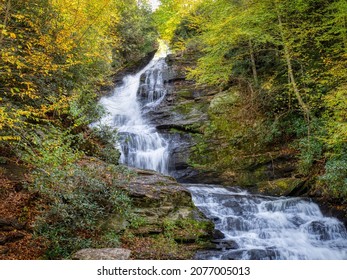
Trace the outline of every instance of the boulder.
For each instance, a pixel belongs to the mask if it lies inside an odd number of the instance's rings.
[[[130,256],[131,252],[131,251],[126,249],[120,248],[111,248],[93,249],[89,248],[87,249],[83,249],[73,254],[72,257],[73,260],[128,260]]]
[[[213,239],[212,243],[216,244],[216,249],[224,250],[237,249],[239,248],[239,246],[235,241],[231,240],[216,240],[218,239],[214,240]]]
[[[134,219],[129,221],[129,227],[125,230],[124,243],[127,248],[133,249],[133,258],[142,258],[145,251],[150,255],[157,253],[151,252],[152,248],[142,248],[140,253],[137,244],[150,240],[158,242],[164,238],[168,238],[180,245],[187,244],[196,248],[195,250],[202,248],[211,240],[214,227],[213,223],[204,216],[193,203],[191,194],[184,186],[180,184],[172,177],[163,175],[153,171],[132,168],[130,169],[138,175],[133,177],[128,185],[123,187],[131,199],[133,206],[132,212],[134,215]],[[167,247],[160,245],[162,250],[167,253],[170,252],[172,243],[168,242]],[[165,258],[178,258],[177,252],[171,256],[165,254]],[[128,235],[136,237],[128,239]],[[182,247],[181,250],[187,250]]]
[[[155,224],[164,219],[170,218],[175,220],[181,218],[186,218],[192,214],[195,207],[192,201],[191,194],[173,178],[169,176],[162,175],[153,171],[136,169],[132,168],[133,171],[137,173],[137,176],[131,180],[130,184],[125,189],[125,190],[131,198],[134,206],[134,212],[144,218],[148,224]]]

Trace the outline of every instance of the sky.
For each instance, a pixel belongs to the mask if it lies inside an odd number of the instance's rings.
[[[158,6],[159,4],[159,0],[150,0],[151,5],[152,5],[154,11]]]

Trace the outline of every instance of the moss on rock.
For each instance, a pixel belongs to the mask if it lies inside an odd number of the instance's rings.
[[[264,181],[257,184],[259,192],[264,194],[278,196],[285,196],[289,195],[297,188],[304,184],[305,180],[298,178],[281,178],[276,180],[268,181]]]
[[[129,225],[124,231],[122,239],[123,245],[133,251],[133,258],[140,259],[181,259],[192,258],[195,251],[204,248],[204,242],[207,242],[211,238],[214,226],[212,222],[206,219],[193,203],[191,195],[185,188],[176,182],[173,178],[150,171],[145,171],[134,169],[133,171],[138,174],[125,189],[133,202],[133,218],[129,221]],[[150,246],[137,247],[138,243],[151,244]],[[194,250],[189,249],[187,255],[187,247],[183,244],[189,244]]]

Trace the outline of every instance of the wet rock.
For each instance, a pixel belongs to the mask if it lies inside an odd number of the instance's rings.
[[[318,221],[314,221],[310,223],[307,228],[308,232],[312,233],[310,234],[315,234],[320,237],[318,238],[321,240],[327,240],[330,238],[329,233],[327,230],[327,228],[324,224],[323,222]]]
[[[335,225],[333,228],[330,226],[321,221],[313,221],[306,225],[306,230],[311,234],[316,235],[317,239],[324,241],[329,240],[340,237],[343,238],[347,238],[347,232],[343,225],[341,224]]]
[[[213,232],[213,239],[214,239],[216,240],[225,238],[225,237],[224,233],[217,229],[216,228]]]
[[[220,254],[220,251],[218,250],[201,250],[203,251],[199,251],[194,255],[194,259],[197,260],[208,260],[215,259],[219,258]]]
[[[234,214],[238,216],[242,216],[243,212],[244,212],[242,207],[243,205],[237,201],[230,200],[226,200],[228,201],[223,202],[223,205],[228,208],[230,208],[232,209]]]
[[[239,246],[235,241],[231,240],[213,240],[212,243],[216,244],[216,248],[222,250],[238,249],[239,247]]]
[[[216,223],[221,221],[222,220],[218,217],[212,217],[211,220]]]
[[[277,255],[275,250],[271,249],[265,250],[267,249],[252,249],[248,250],[234,250],[236,251],[231,250],[222,255],[222,259],[225,260],[275,260],[277,259]]]
[[[338,219],[343,222],[345,227],[347,228],[347,207],[341,200],[335,199],[331,199],[329,200],[325,197],[319,197],[318,199],[316,194],[311,194],[309,195],[315,196],[314,201],[318,204],[319,204],[321,210],[323,214],[329,217],[334,217]],[[340,206],[343,205],[342,207]]]
[[[190,183],[212,184],[216,184],[219,185],[224,183],[225,182],[221,176],[220,177],[221,173],[216,171],[213,171],[199,170],[190,166],[182,172],[180,177],[176,178],[179,182]]]
[[[221,258],[223,260],[242,260],[244,257],[245,251],[243,250],[237,250],[235,251],[229,251],[223,254]]]
[[[276,258],[276,251],[272,249],[265,250],[259,249],[251,249],[253,250],[249,250],[247,253],[249,257],[249,260],[275,260]]]
[[[120,248],[104,248],[102,249],[83,249],[73,254],[72,257],[73,260],[128,260],[130,256],[131,252],[131,251],[126,249]]]

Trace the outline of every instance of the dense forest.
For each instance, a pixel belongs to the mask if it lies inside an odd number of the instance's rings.
[[[91,128],[90,124],[100,119],[105,113],[97,101],[114,87],[116,74],[133,67],[157,49],[159,37],[167,42],[174,55],[190,61],[186,77],[198,86],[212,87],[220,97],[208,110],[209,123],[200,128],[192,154],[191,164],[203,169],[226,170],[245,164],[245,159],[256,158],[276,152],[295,154],[297,164],[296,175],[315,187],[322,197],[335,200],[339,205],[346,205],[347,196],[347,0],[161,0],[161,5],[153,12],[147,0],[0,0],[0,201],[0,223],[6,224],[1,217],[18,217],[18,226],[25,223],[34,241],[25,238],[19,247],[23,258],[69,258],[72,252],[86,247],[111,247],[119,244],[119,236],[100,227],[100,221],[116,215],[119,219],[133,219],[134,224],[142,222],[130,215],[131,199],[118,187],[127,183],[135,174],[118,164],[119,152],[115,146],[116,132],[107,126]],[[15,254],[7,258],[19,258]]]
[[[187,71],[188,77],[199,84],[217,87],[221,93],[221,100],[209,108],[210,124],[202,129],[203,135],[195,162],[199,164],[219,169],[242,164],[244,158],[259,155],[278,150],[292,150],[298,159],[298,176],[314,178],[314,182],[324,194],[345,200],[347,196],[347,173],[346,142],[347,138],[346,113],[347,43],[346,39],[347,1],[337,1],[235,0],[204,1],[164,0],[155,15],[156,22],[162,37],[171,42],[172,48],[195,62]]]
[[[78,248],[103,245],[110,246],[117,241],[111,233],[100,234],[99,221],[108,217],[113,213],[126,214],[130,199],[116,187],[128,180],[129,172],[106,162],[118,164],[119,153],[114,146],[115,134],[108,127],[91,129],[87,126],[105,113],[97,102],[99,96],[108,92],[113,85],[114,74],[134,64],[156,49],[157,35],[151,17],[151,9],[146,1],[126,0],[33,0],[1,0],[0,11],[0,46],[1,50],[0,71],[0,141],[1,217],[16,217],[16,222],[0,219],[5,226],[16,223],[29,225],[29,231],[47,241],[36,240],[36,244],[29,246],[25,236],[20,245],[10,245],[20,252],[7,258],[37,258],[45,252],[47,258],[63,258]],[[1,236],[1,244],[24,237],[13,232],[14,236]]]

